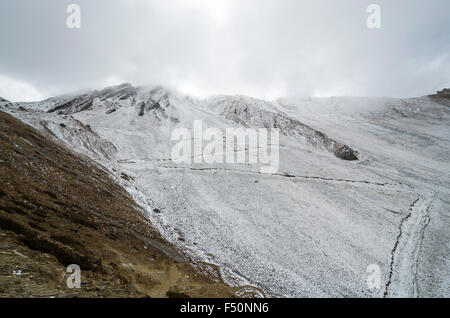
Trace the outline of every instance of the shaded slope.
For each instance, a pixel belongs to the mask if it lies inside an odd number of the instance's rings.
[[[235,292],[211,274],[209,278],[201,276],[175,248],[163,240],[158,232],[153,229],[129,195],[111,179],[106,171],[89,159],[78,157],[65,148],[51,141],[34,129],[0,111],[0,278],[0,297],[55,296],[107,296],[114,297],[141,296],[174,296],[178,295],[201,296],[232,296]],[[82,289],[66,289],[65,266],[75,263],[82,268]]]

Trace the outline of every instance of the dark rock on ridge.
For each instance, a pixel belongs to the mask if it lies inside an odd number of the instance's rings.
[[[353,150],[349,147],[345,145],[335,151],[335,156],[343,160],[353,161],[358,160],[358,158]]]

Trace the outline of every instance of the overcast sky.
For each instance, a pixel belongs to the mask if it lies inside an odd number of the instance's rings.
[[[446,0],[342,0],[304,1],[296,0],[89,0],[0,0],[0,96],[14,101],[39,99],[84,88],[98,88],[123,82],[129,82],[136,85],[161,85],[197,96],[222,93],[231,94],[237,93],[270,99],[285,96],[318,96],[359,95],[404,97],[428,94],[444,87],[450,87],[450,1]],[[66,27],[67,7],[71,2],[81,6],[81,29],[70,29]],[[367,6],[373,2],[381,6],[381,29],[367,29]]]

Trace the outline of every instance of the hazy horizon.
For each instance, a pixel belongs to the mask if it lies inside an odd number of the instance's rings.
[[[0,98],[4,98],[12,102],[19,102],[30,103],[43,101],[51,98],[55,98],[67,95],[79,95],[94,91],[98,91],[106,88],[118,86],[124,84],[129,84],[137,88],[145,88],[152,89],[157,87],[161,87],[171,92],[182,94],[183,96],[187,96],[197,98],[201,100],[218,96],[244,96],[269,101],[275,101],[280,99],[289,98],[307,99],[310,98],[396,98],[400,99],[405,98],[413,98],[427,96],[436,93],[439,89],[432,91],[428,94],[413,96],[393,96],[359,95],[340,95],[318,96],[296,95],[279,96],[272,98],[267,98],[255,96],[247,94],[235,93],[229,93],[225,94],[219,93],[213,93],[202,96],[197,96],[181,92],[175,88],[157,84],[155,85],[138,85],[128,82],[119,83],[100,87],[82,88],[71,91],[62,92],[55,95],[45,96],[44,98],[32,100],[17,100],[9,99],[4,96],[0,95]]]

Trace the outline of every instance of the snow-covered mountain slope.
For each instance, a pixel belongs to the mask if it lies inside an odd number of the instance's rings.
[[[122,85],[62,98],[46,109],[39,104],[16,105],[5,110],[37,128],[47,132],[77,151],[93,158],[111,171],[139,204],[146,208],[151,218],[168,238],[195,260],[219,265],[224,279],[230,283],[259,287],[269,296],[346,296],[369,297],[406,295],[449,296],[449,241],[445,230],[450,224],[448,199],[450,190],[449,161],[450,155],[449,138],[450,108],[432,96],[413,99],[362,98],[285,99],[269,102],[242,96],[220,96],[203,100],[183,96],[160,87],[145,88]],[[229,127],[276,127],[280,129],[280,166],[278,174],[263,174],[251,164],[176,164],[171,161],[171,132],[178,127],[192,128],[194,120],[203,120],[205,126],[223,129]],[[381,288],[369,289],[366,282],[368,277],[367,269],[373,263],[381,268]]]
[[[333,153],[339,158],[347,160],[356,160],[358,159],[354,151],[350,148],[332,139],[323,133],[306,125],[295,119],[290,117],[279,111],[267,102],[243,96],[219,96],[208,101],[208,106],[227,119],[231,120],[245,127],[268,128],[278,128],[283,135],[299,138],[308,143],[314,146],[323,148]]]

